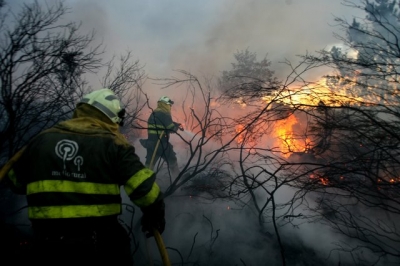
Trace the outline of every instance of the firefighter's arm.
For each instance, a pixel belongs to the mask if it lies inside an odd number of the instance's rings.
[[[128,147],[130,148],[124,149],[119,166],[119,171],[125,175],[123,187],[126,193],[134,204],[141,209],[143,213],[142,222],[142,231],[147,232],[147,236],[149,237],[153,235],[153,229],[157,229],[161,234],[165,228],[165,206],[162,193],[159,187],[155,181],[156,180],[156,176],[154,172],[142,164],[139,158],[134,151],[134,147]]]
[[[162,194],[160,191],[158,198],[151,204],[147,206],[141,208],[143,215],[141,221],[142,231],[146,233],[146,237],[154,236],[154,228],[161,234],[164,232],[166,223],[165,218],[165,205]]]
[[[163,195],[158,185],[155,181],[156,177],[155,173],[146,167],[144,167],[133,175],[125,184],[124,189],[133,203],[140,208],[143,214],[141,221],[142,231],[145,232],[147,237],[153,236],[153,230],[156,228],[161,235],[165,228],[165,204],[163,199]]]
[[[181,123],[173,122],[174,124],[174,132],[177,132],[179,130],[184,131],[184,129]]]
[[[163,113],[163,116],[162,121],[166,130],[167,130],[171,133],[175,133],[179,130],[183,131],[184,130],[181,123],[174,122],[172,119],[172,118],[171,114],[169,114]]]

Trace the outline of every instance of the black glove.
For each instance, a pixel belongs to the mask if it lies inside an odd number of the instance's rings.
[[[142,230],[144,232],[146,232],[146,237],[149,238],[149,237],[154,236],[153,231],[154,229],[158,230],[161,235],[164,231],[165,227],[165,205],[163,200],[162,199],[158,201],[147,207],[140,208],[142,209],[143,215],[141,220]]]
[[[178,129],[182,131],[184,131],[184,129],[181,123],[173,122],[175,126],[175,131],[179,130]]]

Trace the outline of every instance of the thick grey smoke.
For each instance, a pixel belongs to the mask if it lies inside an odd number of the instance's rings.
[[[181,69],[213,75],[219,75],[220,71],[228,69],[236,51],[247,49],[256,53],[261,58],[268,54],[268,58],[273,62],[273,67],[279,71],[278,63],[286,59],[295,60],[297,55],[322,49],[338,42],[333,35],[333,15],[350,18],[354,10],[343,6],[340,1],[322,0],[299,0],[281,1],[269,0],[235,1],[225,0],[187,1],[183,0],[151,1],[139,1],[121,0],[117,1],[97,0],[67,0],[66,4],[72,7],[72,12],[67,19],[82,21],[84,30],[96,29],[98,38],[103,39],[109,53],[120,53],[128,49],[132,50],[139,60],[146,65],[146,70],[151,77],[168,77],[173,69]]]
[[[272,63],[271,67],[278,77],[285,78],[288,70],[281,62],[287,59],[295,64],[300,54],[311,53],[340,43],[332,34],[339,29],[334,27],[334,16],[351,19],[359,10],[346,7],[340,1],[322,0],[289,0],[285,1],[265,0],[238,1],[222,0],[189,1],[183,0],[149,1],[139,1],[121,0],[117,1],[97,0],[65,0],[65,5],[72,8],[70,13],[64,17],[66,21],[82,22],[82,32],[89,32],[95,29],[97,42],[103,42],[106,49],[104,60],[110,59],[112,55],[122,55],[128,50],[145,66],[144,70],[151,78],[160,78],[169,77],[174,74],[174,70],[182,69],[198,75],[204,75],[218,77],[223,70],[230,69],[234,53],[246,49],[257,54],[259,61],[266,56]],[[32,0],[15,0],[6,2],[13,9]],[[98,76],[89,77],[93,87],[100,86],[99,81],[103,73],[99,73]],[[159,90],[150,84],[146,84],[147,91],[159,94]],[[44,0],[38,0],[44,4]]]

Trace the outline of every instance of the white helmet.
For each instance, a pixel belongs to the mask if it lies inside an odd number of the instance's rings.
[[[121,107],[120,101],[113,91],[109,89],[105,88],[98,90],[94,91],[84,96],[78,104],[85,103],[93,106],[102,112],[113,122],[118,124],[122,126],[125,113],[125,109]]]
[[[174,100],[173,102],[169,97],[165,96],[162,96],[158,101],[158,102],[162,102],[167,104],[170,105],[174,104]]]

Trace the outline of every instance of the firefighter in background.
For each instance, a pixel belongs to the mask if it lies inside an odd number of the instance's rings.
[[[155,229],[162,233],[165,227],[165,206],[162,193],[155,181],[155,173],[142,164],[134,149],[119,131],[125,112],[115,94],[110,89],[101,89],[88,94],[78,103],[72,118],[40,133],[27,145],[19,159],[8,174],[12,190],[18,193],[27,195],[28,213],[34,234],[32,251],[26,259],[30,262],[36,262],[40,265],[133,265],[129,236],[117,219],[122,210],[120,187],[123,187],[132,202],[141,209],[143,215],[141,220],[142,231],[147,233],[147,237],[151,237]]]
[[[170,173],[175,178],[179,173],[176,154],[174,151],[173,146],[169,141],[171,133],[176,133],[178,129],[182,131],[184,130],[181,124],[173,121],[171,114],[171,108],[174,103],[168,96],[162,96],[157,103],[157,108],[153,110],[148,119],[148,140],[141,139],[140,142],[147,150],[145,165],[151,169],[152,169],[157,161],[160,157],[167,163]]]

